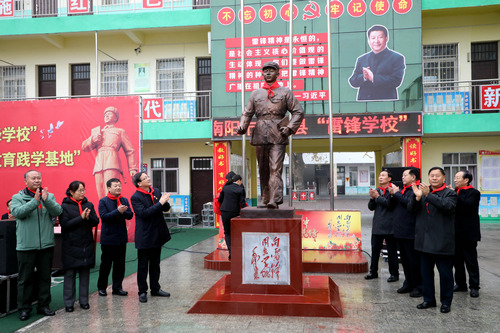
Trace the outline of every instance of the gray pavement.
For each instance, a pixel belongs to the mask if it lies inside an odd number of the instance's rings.
[[[395,293],[403,282],[387,283],[389,275],[386,262],[380,265],[379,279],[368,281],[363,279],[364,274],[328,274],[339,287],[344,309],[344,318],[327,318],[186,314],[190,307],[218,280],[228,272],[207,270],[203,268],[203,253],[182,252],[162,261],[162,272],[160,282],[163,289],[172,292],[171,298],[149,297],[148,303],[139,303],[137,294],[136,275],[129,276],[124,282],[124,289],[129,291],[129,297],[110,296],[100,297],[95,293],[90,296],[90,310],[86,311],[75,305],[75,312],[69,313],[59,310],[56,316],[44,318],[24,328],[20,332],[177,332],[385,332],[500,332],[500,246],[500,224],[484,224],[482,228],[482,240],[478,246],[481,281],[480,297],[473,299],[466,292],[455,293],[450,314],[440,314],[439,307],[425,310],[418,310],[415,306],[423,300]],[[360,209],[362,213],[362,237],[364,249],[370,252],[371,213],[366,209],[367,198],[351,198],[336,200],[336,209]],[[208,253],[215,249],[217,240],[213,237],[188,249]],[[318,202],[314,209],[328,209],[321,206],[325,203]],[[438,276],[436,272],[436,289],[439,294]]]

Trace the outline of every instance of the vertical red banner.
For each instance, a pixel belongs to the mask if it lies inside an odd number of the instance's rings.
[[[404,166],[412,166],[417,168],[422,169],[422,139],[419,137],[408,137],[404,139]]]
[[[217,198],[222,188],[226,182],[226,178],[225,177],[229,171],[229,145],[227,141],[222,142],[214,142],[213,148],[214,162],[214,190],[215,198]],[[224,232],[222,224],[220,215],[215,214],[215,227],[219,227],[219,238],[220,240],[218,244],[218,248],[227,248],[225,244],[224,237]]]

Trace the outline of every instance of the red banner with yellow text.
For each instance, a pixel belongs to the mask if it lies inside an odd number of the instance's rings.
[[[217,200],[218,196],[226,182],[226,176],[229,171],[229,145],[227,141],[223,142],[214,142],[213,148],[214,160],[214,186],[215,200]],[[225,242],[223,226],[221,222],[221,218],[219,214],[215,214],[215,227],[219,227],[219,240],[218,247],[221,248],[227,249]]]
[[[97,212],[99,198],[107,194],[105,183],[107,179],[117,176],[122,182],[122,195],[129,199],[135,191],[130,175],[138,171],[140,154],[139,109],[139,96],[126,96],[124,97],[66,99],[49,100],[0,102],[0,108],[3,112],[0,124],[0,177],[6,181],[0,195],[0,203],[4,203],[25,187],[24,173],[34,168],[42,173],[43,186],[55,195],[57,202],[61,203],[69,184],[75,180],[83,181],[86,186],[86,198],[94,204]],[[135,221],[131,221],[128,226],[129,242],[134,240]],[[105,119],[105,110],[108,115]]]
[[[422,141],[420,137],[405,137],[404,140],[404,166],[408,167],[410,166],[422,169]]]

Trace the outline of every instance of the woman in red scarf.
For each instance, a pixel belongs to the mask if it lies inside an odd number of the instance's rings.
[[[62,235],[62,260],[64,272],[64,284],[63,295],[66,312],[73,312],[76,292],[76,274],[79,273],[79,299],[80,307],[85,310],[89,309],[88,295],[89,293],[89,282],[90,268],[95,266],[94,242],[92,230],[100,222],[93,205],[85,196],[85,184],[80,181],[73,181],[69,186],[66,192],[67,197],[63,199],[61,206],[63,211],[59,218]]]

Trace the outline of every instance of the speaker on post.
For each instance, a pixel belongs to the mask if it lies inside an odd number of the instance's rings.
[[[16,274],[18,271],[17,261],[16,242],[16,220],[2,220],[0,223],[0,275],[9,275]]]

